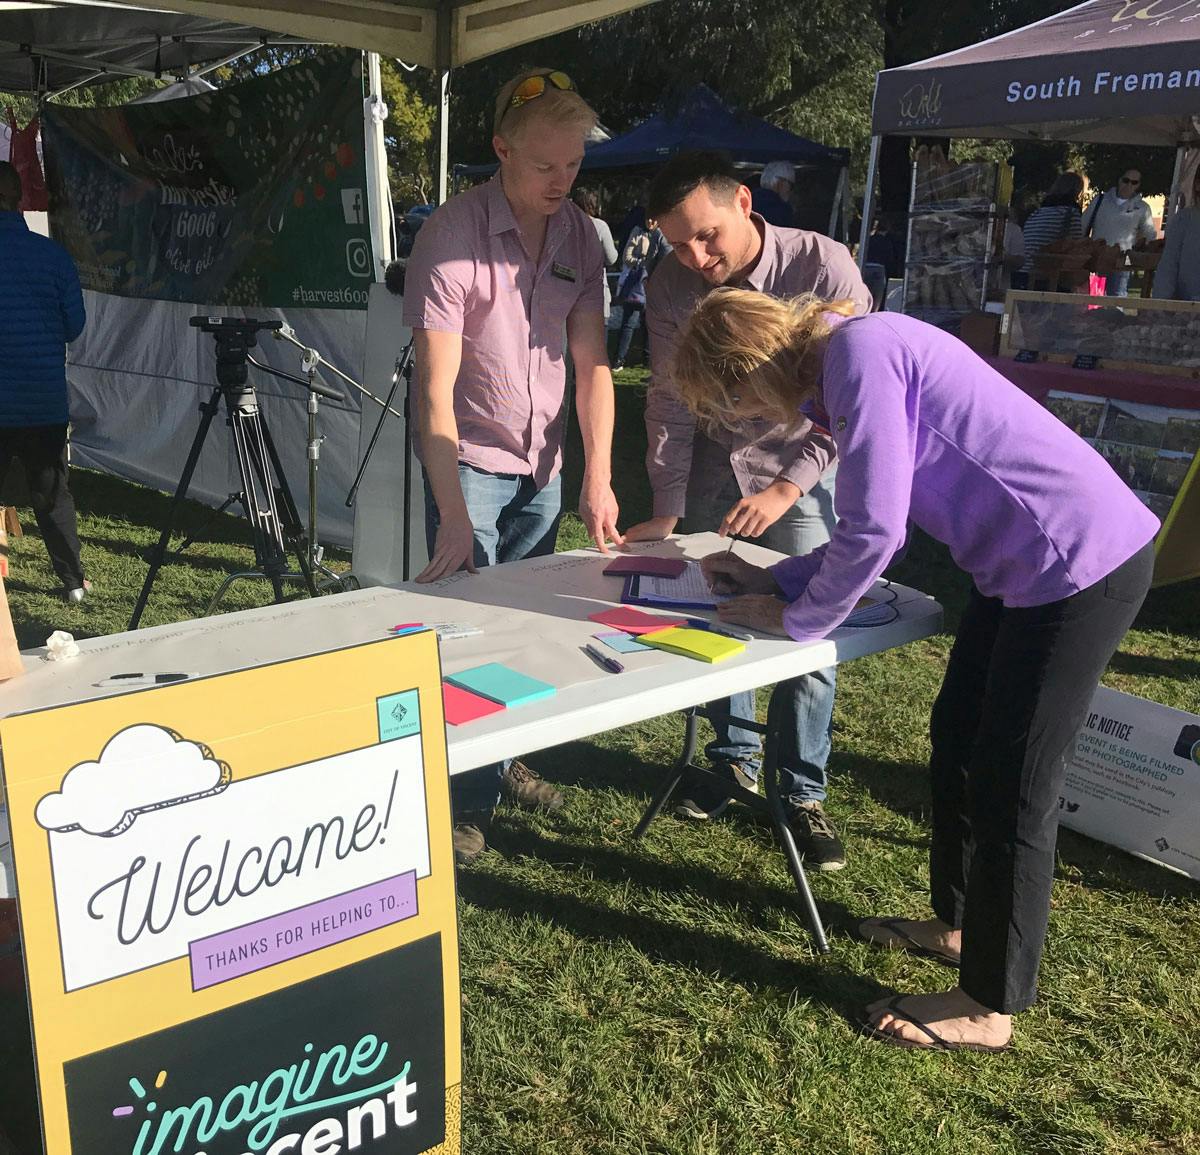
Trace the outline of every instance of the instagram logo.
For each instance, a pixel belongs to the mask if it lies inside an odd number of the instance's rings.
[[[372,260],[369,242],[363,238],[351,238],[346,245],[346,262],[349,273],[356,277],[369,278],[372,274]]]

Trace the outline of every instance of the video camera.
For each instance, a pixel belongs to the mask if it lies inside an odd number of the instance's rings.
[[[245,386],[248,380],[247,358],[249,351],[257,345],[258,334],[263,331],[279,331],[284,323],[278,320],[261,320],[250,318],[220,317],[206,317],[196,316],[189,319],[190,326],[212,334],[216,341],[216,374],[219,384],[226,387]]]

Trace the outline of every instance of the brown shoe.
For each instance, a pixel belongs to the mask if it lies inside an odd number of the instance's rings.
[[[501,780],[501,795],[513,804],[527,809],[558,810],[565,804],[565,798],[557,789],[542,780],[540,776],[521,761],[514,759],[504,771]]]
[[[487,849],[485,834],[487,815],[464,815],[461,820],[455,822],[452,839],[456,864],[463,865],[473,862]]]

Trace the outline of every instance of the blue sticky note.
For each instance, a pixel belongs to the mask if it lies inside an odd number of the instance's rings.
[[[379,730],[379,741],[384,742],[411,736],[420,732],[419,692],[414,689],[377,698],[377,711]]]
[[[554,686],[518,672],[498,663],[489,663],[445,676],[445,681],[510,708],[552,696],[557,692]]]
[[[649,650],[653,648],[644,644],[631,635],[623,632],[616,631],[599,633],[592,636],[620,654]]]

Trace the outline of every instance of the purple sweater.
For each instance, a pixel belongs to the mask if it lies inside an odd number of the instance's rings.
[[[829,341],[823,365],[822,394],[840,461],[835,499],[839,520],[830,542],[811,553],[777,563],[771,571],[790,602],[783,618],[788,634],[798,642],[822,638],[839,625],[904,544],[909,520],[945,545],[984,596],[999,598],[1009,607],[1036,606],[1065,598],[1097,582],[1136,553],[1157,533],[1158,520],[1089,445],[955,338],[928,324],[902,315],[879,313],[841,321]]]

